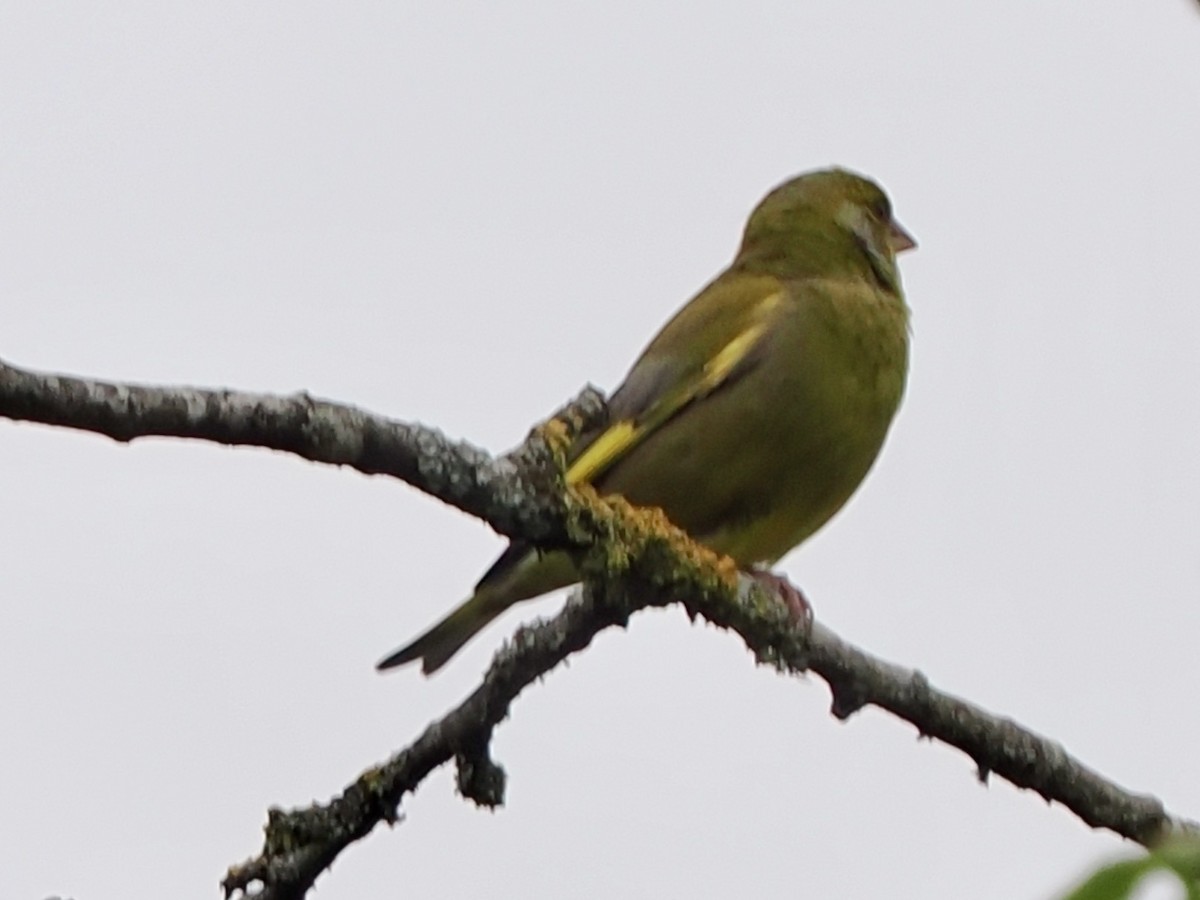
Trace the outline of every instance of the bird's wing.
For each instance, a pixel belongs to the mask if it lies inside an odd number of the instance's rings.
[[[787,297],[784,285],[774,277],[719,277],[687,305],[662,330],[643,353],[609,404],[610,418],[604,429],[579,441],[565,475],[569,484],[590,483],[600,477],[649,435],[693,403],[736,380],[754,366],[770,324]]]
[[[731,384],[755,366],[774,318],[788,297],[784,283],[772,277],[724,276],[715,280],[676,314],[652,341],[608,403],[609,420],[601,428],[580,437],[570,451],[566,478],[569,484],[593,483],[625,458],[645,438],[695,402]],[[478,582],[476,596],[485,596],[495,608],[571,583],[573,571],[548,573],[546,560],[534,553],[531,544],[515,540]]]

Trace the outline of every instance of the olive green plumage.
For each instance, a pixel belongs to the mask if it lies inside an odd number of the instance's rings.
[[[735,261],[676,314],[645,350],[609,403],[609,422],[603,431],[582,436],[571,450],[567,481],[592,483],[601,494],[620,494],[636,505],[657,506],[696,539],[747,568],[771,564],[815,532],[842,507],[873,465],[903,394],[908,355],[908,317],[894,255],[915,245],[893,218],[887,197],[875,183],[840,168],[799,175],[770,192],[751,214]],[[439,668],[469,639],[509,606],[579,580],[569,559],[562,552],[543,555],[514,542],[484,576],[469,599],[422,636],[379,663],[380,670],[420,659],[427,674]]]

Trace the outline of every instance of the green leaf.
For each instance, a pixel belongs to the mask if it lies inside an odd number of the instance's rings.
[[[1127,900],[1142,878],[1151,872],[1166,871],[1175,874],[1186,891],[1187,900],[1200,900],[1200,838],[1170,840],[1141,858],[1116,862],[1101,868],[1076,889],[1064,896],[1063,900]]]

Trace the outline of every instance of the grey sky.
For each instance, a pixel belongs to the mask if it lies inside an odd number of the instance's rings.
[[[901,262],[915,323],[910,392],[879,465],[848,509],[783,565],[829,625],[874,652],[921,669],[937,684],[1055,737],[1095,768],[1190,815],[1200,814],[1196,769],[1200,551],[1200,317],[1195,268],[1200,230],[1200,18],[1189,2],[775,2],[664,4],[126,3],[113,7],[8,0],[0,17],[0,355],[20,365],[111,378],[313,393],[426,423],[500,451],[588,381],[612,388],[655,328],[731,257],[745,215],[767,189],[794,172],[838,162],[876,176],[922,247]],[[97,437],[0,421],[0,898],[213,897],[224,867],[257,851],[266,808],[327,798],[463,696],[516,622],[557,608],[555,598],[515,609],[435,679],[373,673],[374,661],[458,602],[502,544],[485,527],[402,486],[266,453],[159,440],[123,447]],[[508,807],[492,815],[466,805],[442,771],[405,805],[406,822],[353,848],[317,886],[321,900],[382,895],[530,897],[1045,897],[1124,845],[1003,782],[980,788],[969,760],[874,710],[839,725],[827,715],[828,690],[757,669],[738,641],[670,611],[640,614],[522,697],[495,745],[509,776]]]

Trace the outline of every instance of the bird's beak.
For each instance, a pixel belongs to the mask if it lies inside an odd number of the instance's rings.
[[[905,251],[913,249],[917,247],[917,243],[913,237],[896,221],[892,219],[889,224],[888,238],[891,249],[894,254],[898,254]]]

